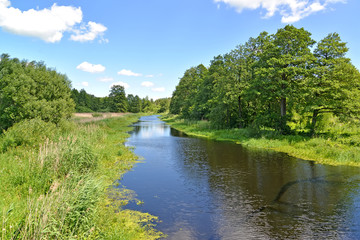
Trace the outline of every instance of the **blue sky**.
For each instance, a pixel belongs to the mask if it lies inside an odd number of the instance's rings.
[[[8,53],[12,57],[29,60],[44,61],[47,66],[67,75],[72,82],[72,86],[79,90],[83,88],[89,93],[99,96],[107,96],[112,83],[123,85],[127,94],[136,94],[142,97],[148,96],[155,99],[170,96],[186,69],[202,63],[207,67],[214,56],[226,53],[263,31],[272,33],[288,24],[292,24],[297,27],[303,27],[311,33],[314,40],[319,41],[332,31],[339,33],[343,41],[347,42],[350,49],[348,55],[356,67],[360,69],[360,27],[360,0],[354,0],[166,0],[104,0],[100,1],[86,0],[0,0],[0,53]]]

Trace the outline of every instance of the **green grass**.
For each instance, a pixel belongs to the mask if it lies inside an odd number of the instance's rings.
[[[128,126],[138,119],[138,115],[130,114],[119,118],[109,119],[89,124],[82,124],[64,121],[55,126],[36,119],[19,123],[0,136],[0,224],[1,230],[0,239],[157,239],[164,235],[154,229],[157,218],[149,214],[128,210],[123,210],[123,206],[133,197],[126,189],[118,190],[112,186],[116,179],[120,179],[123,174],[130,169],[137,160],[137,156],[130,149],[125,147],[124,143],[128,137],[127,131],[132,130]]]
[[[318,163],[333,165],[339,165],[360,166],[360,129],[355,127],[349,128],[346,126],[333,126],[333,132],[326,132],[321,133],[316,137],[311,138],[305,134],[289,135],[282,135],[270,129],[257,130],[248,128],[246,129],[229,129],[215,130],[211,128],[211,124],[206,121],[192,121],[180,119],[176,116],[163,116],[163,119],[174,128],[184,132],[190,136],[205,138],[220,141],[228,141],[252,148],[264,148],[286,153],[291,156],[307,160],[312,160]]]

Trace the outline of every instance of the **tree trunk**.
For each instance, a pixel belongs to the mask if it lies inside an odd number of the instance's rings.
[[[286,134],[287,119],[286,118],[286,98],[284,97],[282,97],[280,103],[280,111],[281,109],[280,114],[281,112],[280,121],[280,131],[284,134]]]
[[[226,117],[226,122],[228,128],[230,124],[230,121],[229,110],[227,106]]]
[[[284,97],[281,98],[280,106],[281,110],[280,108],[281,112],[281,117],[284,117],[286,114],[286,98]]]
[[[313,111],[313,114],[312,119],[310,133],[312,137],[315,133],[315,129],[317,120],[318,113],[319,115],[319,110],[317,109]]]
[[[238,96],[238,112],[239,122],[239,126],[237,127],[242,128],[243,128],[242,121],[242,113],[241,100],[241,96]]]

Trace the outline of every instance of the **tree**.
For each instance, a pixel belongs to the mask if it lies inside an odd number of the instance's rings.
[[[170,104],[170,112],[188,119],[208,119],[216,128],[225,128],[253,126],[274,128],[284,134],[290,132],[290,121],[296,125],[311,118],[310,131],[314,133],[317,120],[324,113],[331,113],[342,120],[358,119],[360,114],[360,73],[345,56],[348,50],[345,43],[341,42],[339,35],[335,33],[329,35],[318,43],[316,48],[312,53],[311,49],[315,42],[308,31],[288,25],[271,35],[263,31],[258,37],[249,39],[244,45],[240,45],[229,53],[215,57],[211,62],[209,68],[200,65],[186,70],[175,89]]]
[[[89,94],[83,89],[80,90],[80,93],[77,89],[72,89],[71,92],[71,96],[75,103],[75,110],[78,112],[93,112],[102,111],[107,108],[105,106],[104,108],[101,98],[95,96],[91,94]]]
[[[276,34],[271,37],[271,40],[265,50],[261,55],[262,60],[264,64],[259,70],[258,85],[263,85],[267,87],[267,91],[264,92],[270,100],[280,105],[277,123],[274,127],[284,132],[288,131],[286,129],[287,120],[289,119],[288,112],[289,102],[291,106],[296,102],[302,89],[305,85],[305,80],[308,75],[310,75],[309,68],[309,62],[313,61],[314,57],[310,49],[316,42],[310,37],[311,33],[301,28],[299,29],[287,24],[284,28],[278,30]]]
[[[110,104],[110,111],[113,112],[126,112],[127,110],[127,101],[124,87],[119,85],[115,85],[111,87],[111,88],[109,96]]]
[[[130,93],[127,97],[128,107],[128,111],[133,113],[137,113],[141,111],[141,100],[138,95],[135,96],[131,94]]]
[[[169,110],[169,106],[170,104],[171,98],[161,98],[156,100],[155,101],[155,106],[156,104],[158,108],[157,112],[160,113],[164,113],[168,111]]]
[[[71,85],[69,80],[66,75],[60,74],[54,70],[47,68],[43,62],[34,62],[20,61],[16,58],[12,59],[6,54],[2,54],[0,62],[0,129],[6,129],[16,123],[26,119],[39,118],[48,122],[58,123],[62,119],[71,117],[74,110],[74,103],[71,97]]]
[[[229,77],[231,78],[233,82],[232,84],[233,86],[231,95],[236,98],[235,102],[237,102],[238,118],[237,124],[239,128],[243,128],[244,126],[249,124],[249,118],[248,113],[250,112],[245,108],[249,106],[249,99],[246,99],[246,95],[248,91],[251,81],[252,74],[251,67],[252,62],[249,55],[249,52],[246,45],[239,45],[235,50],[231,51],[227,58],[229,62],[229,69],[231,73]]]
[[[193,67],[185,71],[184,76],[180,80],[178,85],[173,93],[172,99],[170,105],[170,112],[174,114],[180,114],[186,118],[193,118],[197,119],[201,113],[197,111],[200,109],[195,107],[196,103],[196,97],[200,89],[203,80],[207,70],[206,67],[201,64],[196,67]]]
[[[233,127],[235,126],[238,119],[237,112],[237,96],[239,91],[235,85],[237,79],[233,71],[232,57],[230,54],[226,54],[223,56],[218,56],[212,61],[212,65],[210,67],[214,81],[214,85],[213,90],[214,94],[211,100],[211,104],[210,119],[213,124],[216,128]],[[215,67],[216,71],[213,71]]]
[[[350,59],[345,57],[347,50],[346,43],[342,42],[338,34],[336,33],[331,33],[317,44],[314,54],[317,60],[314,65],[313,76],[309,79],[306,97],[305,96],[306,101],[304,107],[306,112],[311,112],[312,114],[310,128],[311,135],[315,134],[316,124],[318,119],[321,114],[330,112],[343,119],[356,116],[359,112],[360,88],[360,75],[358,70],[350,63]]]
[[[268,61],[271,56],[271,49],[273,49],[273,35],[270,35],[266,32],[261,32],[258,37],[249,39],[245,45],[245,53],[247,60],[247,64],[249,68],[248,75],[249,73],[250,82],[248,87],[244,94],[248,104],[247,103],[246,109],[248,113],[247,115],[249,119],[247,123],[258,127],[262,126],[273,127],[277,125],[277,116],[279,111],[277,101],[272,97],[274,90],[271,80],[266,71],[269,66]]]

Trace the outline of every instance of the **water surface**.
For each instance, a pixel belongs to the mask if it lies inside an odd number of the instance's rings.
[[[136,124],[126,145],[135,147],[135,153],[145,159],[139,163],[119,181],[121,185],[136,192],[138,199],[145,203],[138,205],[133,201],[126,207],[159,216],[161,221],[156,228],[168,235],[168,239],[360,239],[360,217],[359,168],[326,166],[290,157],[285,154],[261,150],[250,150],[236,144],[188,137],[184,134],[173,129],[155,116],[142,117]]]

